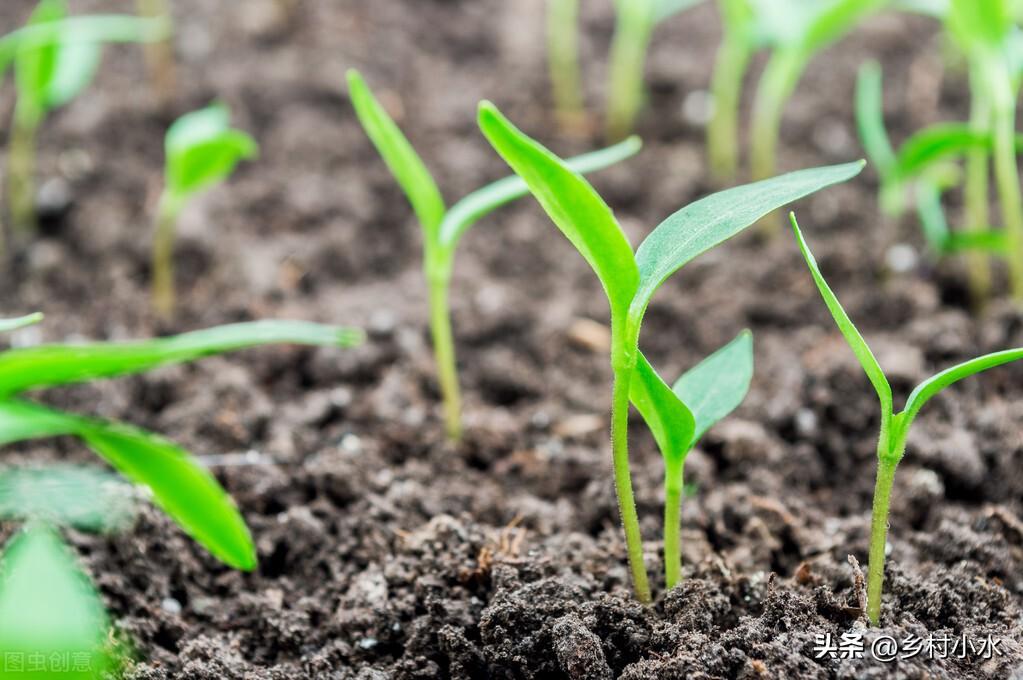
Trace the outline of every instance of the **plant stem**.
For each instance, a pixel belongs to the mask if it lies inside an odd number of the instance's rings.
[[[683,475],[681,465],[678,470],[666,471],[665,480],[666,495],[665,500],[664,527],[664,554],[666,587],[670,590],[677,585],[681,577],[681,566],[682,560],[680,542],[681,520],[681,507],[683,488]]]
[[[1020,178],[1015,155],[1015,107],[1011,105],[997,108],[994,115],[994,156],[995,176],[1006,234],[1011,290],[1013,297],[1017,303],[1023,303],[1023,199],[1020,188]]]
[[[35,193],[34,179],[36,163],[35,151],[38,128],[42,118],[41,112],[24,98],[19,98],[15,107],[13,127],[11,134],[8,163],[8,197],[11,220],[15,229],[23,233],[33,233],[36,228]]]
[[[964,191],[964,220],[967,231],[979,231],[988,229],[990,225],[988,209],[989,193],[989,153],[987,149],[978,147],[970,150],[967,155],[966,173]],[[990,295],[991,289],[991,273],[988,255],[980,249],[971,249],[967,254],[967,264],[970,290],[975,310],[980,310]],[[991,111],[980,84],[974,78],[972,86],[970,128],[977,132],[984,132],[990,130],[991,120]]]
[[[166,106],[173,100],[177,81],[172,39],[174,29],[171,29],[164,40],[146,43],[144,47],[146,63],[150,74],[150,81],[154,92],[160,104]],[[163,18],[170,26],[172,19],[166,0],[137,0],[137,13],[143,17],[152,18]]]
[[[450,267],[427,264],[427,282],[429,290],[430,320],[431,332],[439,385],[442,398],[446,431],[450,440],[457,441],[461,435],[461,399],[456,364],[449,303]]]
[[[716,181],[723,182],[734,178],[737,172],[739,155],[738,142],[739,131],[738,127],[739,107],[742,83],[746,70],[750,54],[743,36],[737,36],[729,32],[726,24],[724,38],[718,50],[711,88],[714,112],[707,129],[707,145],[712,175]]]
[[[547,31],[547,44],[549,72],[557,116],[562,127],[570,131],[579,130],[584,117],[579,59],[578,30],[578,0],[548,0]]]
[[[642,102],[644,85],[644,69],[647,50],[654,23],[653,4],[650,0],[618,0],[616,24],[611,47],[607,101],[606,138],[611,142],[617,142],[626,137],[632,130]]]
[[[173,252],[176,235],[176,225],[181,206],[181,202],[164,191],[160,198],[157,211],[153,241],[152,258],[152,292],[154,308],[161,317],[168,318],[173,314],[175,303],[175,294]]]
[[[880,618],[881,598],[884,576],[885,553],[888,527],[888,517],[891,492],[898,460],[888,456],[880,456],[878,465],[873,502],[869,556],[867,592],[867,616],[872,625],[877,625]]]

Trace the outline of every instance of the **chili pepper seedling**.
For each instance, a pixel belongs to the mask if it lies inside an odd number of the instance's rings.
[[[419,221],[423,233],[424,267],[429,293],[431,331],[447,432],[450,438],[457,439],[461,431],[461,400],[457,374],[449,305],[449,292],[454,257],[458,243],[467,230],[481,218],[495,209],[529,193],[524,181],[514,176],[491,183],[467,195],[448,209],[432,176],[405,136],[379,103],[358,72],[349,69],[348,81],[351,100],[362,126],[408,198]],[[631,138],[612,147],[574,158],[570,162],[575,169],[584,173],[602,169],[634,155],[640,148],[639,139]]]
[[[39,128],[48,113],[72,100],[91,82],[99,64],[103,44],[113,42],[148,42],[161,39],[167,29],[162,21],[140,19],[132,16],[106,15],[68,18],[65,0],[42,0],[33,12],[26,26],[0,39],[0,77],[13,62],[17,95],[8,154],[8,196],[10,216],[14,226],[23,231],[33,231],[36,223],[34,182],[36,143]]]
[[[224,104],[215,104],[181,116],[168,129],[165,139],[165,185],[158,204],[153,238],[152,267],[153,302],[158,313],[166,317],[172,313],[175,305],[173,254],[178,216],[188,201],[201,192],[226,179],[241,160],[254,158],[258,153],[258,145],[248,134],[230,127],[230,112]]]
[[[753,335],[747,330],[681,376],[670,389],[641,355],[631,387],[631,400],[650,428],[663,457],[665,466],[664,551],[666,585],[669,590],[677,585],[681,576],[681,548],[679,544],[681,521],[681,504],[684,487],[683,469],[687,455],[707,430],[739,406],[748,390],[753,373]]]
[[[208,356],[262,345],[284,343],[349,347],[361,341],[361,331],[296,321],[260,321],[228,325],[147,341],[74,345],[46,345],[0,351],[0,445],[31,439],[69,435],[78,438],[131,481],[150,487],[156,503],[197,541],[224,563],[237,569],[250,570],[256,565],[255,549],[245,523],[224,490],[206,469],[200,466],[189,453],[161,437],[138,428],[63,412],[20,398],[24,391],[139,373],[164,365],[187,362]]]
[[[644,69],[651,36],[658,23],[696,4],[699,0],[615,0],[616,20],[610,55],[606,119],[606,138],[611,141],[621,140],[632,131],[643,100]]]
[[[638,349],[641,322],[652,296],[664,281],[689,261],[745,229],[768,212],[831,185],[851,178],[861,171],[863,162],[805,170],[712,194],[679,210],[655,228],[634,253],[612,212],[588,182],[556,156],[517,129],[489,101],[480,104],[479,127],[495,149],[527,185],[546,213],[595,271],[609,299],[612,337],[610,355],[613,374],[611,425],[613,470],[635,593],[641,602],[651,601],[628,460],[628,413],[635,373],[642,377],[654,373]]]
[[[797,242],[816,285],[839,329],[861,365],[878,396],[881,409],[880,431],[877,448],[878,464],[873,503],[869,554],[867,615],[872,624],[877,625],[880,614],[888,523],[889,503],[896,469],[905,452],[909,429],[920,410],[929,399],[953,383],[985,370],[1023,358],[1023,348],[1010,349],[981,356],[944,370],[920,383],[910,394],[902,411],[895,414],[891,387],[874,355],[825,280],[799,228],[794,214],[790,213],[790,218]]]

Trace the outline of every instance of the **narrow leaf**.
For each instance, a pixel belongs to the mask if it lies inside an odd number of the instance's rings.
[[[419,156],[401,131],[377,100],[358,71],[351,69],[347,73],[350,97],[356,113],[363,127],[406,195],[424,230],[431,239],[435,237],[445,213],[445,203],[436,183]]]
[[[361,342],[361,331],[300,321],[269,320],[226,325],[165,338],[119,343],[101,343],[81,345],[45,345],[37,347],[13,349],[0,354],[0,398],[33,388],[88,381],[93,379],[138,373],[162,365],[190,361],[211,355],[268,344],[291,343],[295,344],[349,347]]]
[[[565,162],[517,129],[489,102],[481,102],[479,113],[479,126],[493,147],[522,179],[556,225],[594,269],[610,301],[613,316],[625,311],[636,290],[639,275],[630,245],[608,206],[582,176],[566,166]]]
[[[789,214],[797,242],[817,287],[842,334],[860,363],[878,395],[882,411],[882,418],[887,419],[891,417],[893,410],[893,400],[891,388],[881,368],[864,339],[848,316],[821,273],[814,257],[804,239],[793,212]]]
[[[500,206],[526,195],[530,191],[522,177],[515,175],[491,183],[467,195],[452,206],[445,216],[440,227],[439,241],[446,250],[453,251],[462,235],[477,221]],[[611,166],[637,153],[642,146],[638,137],[631,137],[615,145],[604,149],[567,159],[564,163],[575,172],[586,174]]]
[[[907,428],[924,404],[932,397],[942,390],[956,382],[975,374],[997,366],[1023,359],[1023,348],[1015,348],[984,355],[959,364],[944,370],[924,381],[913,390],[908,399],[903,418],[903,427]]]
[[[640,351],[630,387],[630,399],[642,416],[658,445],[667,466],[679,470],[694,441],[695,420],[690,410],[661,378]]]
[[[858,73],[855,96],[855,117],[861,141],[869,159],[874,165],[883,181],[888,181],[895,166],[896,157],[888,136],[883,115],[883,90],[881,66],[874,60],[863,63]]]
[[[949,233],[945,243],[945,253],[958,253],[977,250],[998,254],[1004,254],[1010,251],[1007,236],[1004,230],[976,230],[953,232]]]
[[[738,407],[747,394],[753,374],[753,337],[751,331],[745,330],[734,339],[681,376],[672,387],[673,392],[691,409],[695,424],[691,445],[701,438],[708,429]]]
[[[53,74],[45,89],[45,99],[47,108],[54,109],[69,102],[91,83],[98,69],[102,54],[102,47],[100,43],[77,40],[66,34],[67,41],[58,42],[57,58]]]
[[[664,220],[641,244],[636,254],[640,275],[640,285],[631,305],[630,316],[636,320],[641,317],[654,293],[667,278],[689,261],[735,235],[767,214],[785,205],[831,185],[846,181],[859,173],[864,165],[863,160],[851,163],[802,170],[715,193],[688,205]]]
[[[913,134],[900,148],[896,160],[895,173],[899,178],[906,179],[913,177],[937,163],[976,148],[988,148],[991,144],[991,134],[974,130],[967,124],[955,123],[940,123],[928,127]]]
[[[43,313],[34,313],[25,316],[7,319],[0,319],[0,333],[13,331],[24,327],[38,323],[43,319]]]

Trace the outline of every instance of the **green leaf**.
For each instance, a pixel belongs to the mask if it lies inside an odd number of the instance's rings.
[[[640,275],[639,287],[631,304],[630,318],[640,319],[653,294],[668,277],[692,259],[730,238],[774,210],[826,187],[848,180],[860,172],[865,162],[857,162],[803,170],[718,192],[690,204],[670,216],[654,229],[640,246],[636,254]]]
[[[67,36],[67,41],[62,41],[58,44],[57,59],[53,75],[45,90],[45,100],[47,109],[54,109],[69,102],[88,86],[94,78],[99,66],[102,54],[102,47],[99,43],[77,40],[72,36]]]
[[[996,254],[1004,254],[1010,251],[1006,234],[1003,230],[978,230],[951,232],[945,241],[945,253],[958,253],[976,250],[984,251]]]
[[[807,54],[813,54],[826,47],[851,31],[861,21],[868,15],[883,7],[890,0],[837,0],[828,5],[823,11],[819,12],[808,26],[801,40],[801,49]]]
[[[152,490],[156,503],[189,534],[220,560],[232,567],[248,571],[256,566],[255,548],[247,528],[231,499],[211,474],[197,463],[189,453],[157,435],[132,427],[90,419],[57,411],[24,401],[0,400],[0,444],[30,439],[68,435],[78,436],[92,449],[131,481],[148,486]]]
[[[401,131],[377,100],[358,71],[349,68],[347,75],[350,97],[356,113],[363,127],[397,181],[405,193],[425,232],[434,240],[445,213],[445,203],[435,182],[425,165]]]
[[[669,472],[669,476],[677,476],[694,441],[695,419],[689,408],[661,378],[640,351],[630,387],[630,399],[642,416],[657,443]]]
[[[923,232],[929,246],[935,254],[941,254],[949,252],[951,234],[941,201],[942,192],[940,186],[925,175],[917,182],[915,191],[917,212]]]
[[[13,331],[24,327],[38,323],[43,319],[43,313],[34,313],[25,316],[7,319],[0,319],[0,333]]]
[[[820,292],[839,329],[857,358],[878,395],[882,411],[882,417],[887,422],[893,412],[893,400],[891,388],[881,368],[864,339],[848,316],[821,273],[814,257],[804,239],[793,212],[789,214],[798,245]]]
[[[947,21],[951,33],[967,51],[988,47],[998,48],[1002,46],[1013,25],[1012,13],[1006,0],[951,0]]]
[[[489,142],[526,184],[555,224],[590,264],[600,280],[610,301],[613,318],[625,311],[636,290],[639,275],[630,245],[608,206],[582,176],[566,166],[565,162],[513,126],[492,103],[484,101],[479,106],[479,125]]]
[[[101,599],[90,579],[80,568],[74,555],[52,528],[40,523],[32,523],[12,537],[0,558],[0,656],[5,665],[4,677],[23,677],[35,680],[90,680],[105,676],[116,660],[108,647],[110,623]],[[50,666],[50,659],[76,659],[86,654],[88,669],[80,669],[73,665],[66,670]],[[20,660],[24,669],[36,658],[44,659],[44,671],[21,671],[10,665]]]
[[[137,504],[133,489],[114,475],[100,469],[78,466],[52,464],[44,467],[22,468],[0,468],[0,520],[43,520],[61,526],[67,526],[94,532],[108,532],[120,530],[129,525],[134,518]]]
[[[53,80],[56,73],[60,47],[59,43],[47,43],[37,47],[30,46],[18,49],[15,60],[15,72],[18,94],[30,107],[41,115],[48,107],[47,96],[49,85]],[[66,6],[63,0],[43,0],[36,6],[29,19],[27,26],[38,26],[61,20],[67,15]]]
[[[454,204],[444,217],[439,230],[439,241],[446,250],[453,251],[462,235],[480,218],[507,203],[526,195],[529,191],[525,181],[516,174],[491,183],[469,194]],[[634,136],[610,147],[565,160],[566,165],[574,171],[584,175],[613,165],[637,153],[641,147],[640,139]]]
[[[168,130],[165,138],[166,174],[169,191],[176,198],[181,200],[225,179],[241,160],[254,158],[258,153],[258,144],[246,133],[230,128],[229,112],[225,105],[215,104],[206,108],[183,115],[174,122]]]
[[[269,320],[226,325],[165,338],[118,343],[100,343],[80,345],[46,345],[37,347],[13,349],[0,354],[0,399],[33,388],[81,382],[94,379],[138,373],[162,365],[190,361],[215,354],[268,344],[289,343],[312,345],[349,347],[361,342],[361,331],[300,321]]]
[[[681,376],[671,389],[687,405],[693,416],[695,427],[690,447],[698,441],[708,429],[738,407],[747,394],[753,374],[753,337],[750,331],[744,330],[737,337]]]
[[[881,67],[878,62],[871,60],[861,66],[858,73],[855,97],[855,117],[861,141],[869,159],[875,166],[883,182],[890,181],[896,161],[896,157],[888,136],[883,115],[883,92]]]
[[[987,148],[991,146],[991,134],[974,130],[967,124],[955,123],[938,123],[916,132],[900,147],[896,160],[895,175],[902,179],[907,179],[915,176],[937,163],[962,154],[974,148]]]

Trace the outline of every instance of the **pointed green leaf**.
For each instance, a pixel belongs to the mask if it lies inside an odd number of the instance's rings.
[[[440,243],[447,251],[453,251],[458,241],[468,228],[486,214],[507,203],[526,195],[529,190],[524,180],[515,175],[494,182],[471,193],[454,204],[444,217],[439,232]],[[630,157],[640,150],[641,143],[638,137],[631,137],[610,147],[565,160],[566,165],[574,171],[584,175],[610,166]]]
[[[410,202],[423,229],[431,240],[435,238],[445,212],[445,203],[436,183],[423,162],[405,136],[377,100],[358,71],[349,68],[347,75],[350,97],[357,116],[366,132]]]
[[[669,469],[680,471],[685,458],[692,446],[694,439],[695,420],[690,410],[661,378],[640,351],[630,387],[630,399],[642,416],[655,439]]]
[[[969,360],[944,370],[938,373],[924,381],[914,389],[907,400],[907,404],[904,410],[904,429],[908,427],[924,404],[932,397],[942,390],[956,382],[980,372],[1008,363],[1023,359],[1023,348],[1015,348],[989,354]]]
[[[230,498],[212,475],[197,463],[189,453],[157,435],[132,427],[90,419],[64,413],[24,401],[0,401],[0,444],[29,439],[68,435],[77,436],[116,469],[133,482],[147,486],[152,490],[156,503],[189,534],[220,560],[237,569],[250,570],[256,566],[255,549],[247,527]]]
[[[207,356],[261,345],[286,343],[348,347],[361,342],[361,331],[300,321],[269,320],[226,325],[165,338],[118,343],[100,343],[81,345],[47,345],[9,350],[0,354],[0,398],[33,388],[87,381],[93,379],[138,373],[162,365],[191,361]]]
[[[789,214],[798,245],[818,289],[841,332],[863,368],[868,378],[878,394],[882,411],[882,418],[887,421],[893,413],[893,400],[891,388],[881,368],[864,339],[848,316],[821,273],[814,257],[804,239],[793,212]]]
[[[831,185],[846,181],[859,173],[864,165],[863,160],[846,164],[801,170],[765,180],[721,191],[689,204],[666,219],[643,241],[636,254],[640,275],[640,286],[631,305],[630,318],[641,318],[653,294],[668,277],[692,259],[735,235],[767,214],[785,205]]]
[[[54,109],[69,102],[91,83],[98,69],[102,54],[102,47],[100,43],[77,40],[72,35],[66,35],[67,41],[62,40],[58,45],[57,57],[53,75],[45,88],[45,101],[48,109]]]
[[[0,319],[0,333],[13,331],[24,327],[38,323],[43,319],[43,313],[34,313],[25,316],[7,319]]]
[[[671,389],[688,406],[694,418],[695,426],[690,446],[694,445],[710,427],[736,409],[747,394],[753,374],[753,337],[750,331],[744,330],[737,337],[682,375]]]
[[[90,579],[77,564],[77,559],[53,529],[41,523],[32,523],[12,537],[0,558],[0,659],[4,665],[4,678],[23,677],[38,680],[91,680],[105,676],[116,661],[108,647],[110,623],[101,599]],[[51,666],[52,658],[86,660],[87,664]],[[28,670],[36,659],[42,659],[44,671]]]
[[[881,67],[878,62],[872,60],[863,64],[858,73],[855,96],[855,117],[861,141],[869,159],[874,165],[883,181],[889,181],[896,162],[895,154],[889,139],[883,116],[883,91]]]
[[[137,503],[132,487],[113,474],[97,468],[53,464],[43,467],[19,468],[0,468],[0,520],[44,520],[59,526],[71,527],[94,532],[108,532],[122,529],[130,524],[134,517]]]
[[[229,113],[225,105],[215,104],[206,108],[183,115],[174,122],[168,130],[165,140],[166,172],[168,188],[171,194],[180,200],[196,193],[226,178],[241,160],[254,158],[258,153],[258,145],[248,134],[230,128]]]
[[[493,147],[522,179],[555,224],[588,262],[599,278],[611,303],[612,315],[616,316],[625,311],[636,290],[639,275],[630,245],[610,209],[588,182],[559,158],[516,128],[489,102],[481,102],[479,112],[479,126]]]
[[[991,137],[989,133],[973,130],[968,124],[954,123],[939,123],[920,130],[907,139],[898,151],[895,168],[895,173],[899,178],[906,179],[913,177],[937,163],[976,148],[988,148],[991,144]]]
[[[56,71],[60,47],[59,43],[53,42],[37,46],[19,47],[15,60],[15,76],[19,98],[25,99],[30,107],[41,114],[47,110],[47,91]],[[63,0],[43,0],[36,6],[29,19],[27,26],[38,26],[59,21],[67,15],[66,6]]]

